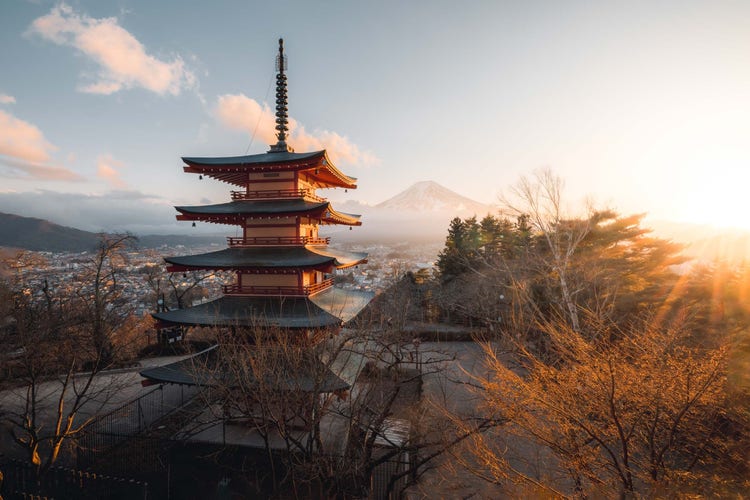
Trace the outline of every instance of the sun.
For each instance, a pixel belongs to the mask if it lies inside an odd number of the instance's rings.
[[[743,171],[717,168],[712,172],[702,171],[699,175],[695,175],[688,184],[691,188],[687,191],[673,196],[681,201],[681,207],[674,207],[676,213],[676,217],[684,222],[709,225],[719,229],[731,229],[743,231],[750,231],[750,168]],[[667,199],[672,197],[667,193]]]

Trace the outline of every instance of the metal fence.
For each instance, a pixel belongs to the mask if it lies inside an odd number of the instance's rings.
[[[38,480],[33,466],[27,463],[13,461],[1,465],[5,475],[0,491],[6,500],[17,499],[42,500],[53,499],[79,499],[83,500],[106,499],[144,499],[148,499],[148,483],[135,480],[109,476],[67,468],[53,467]]]
[[[139,457],[137,450],[130,454],[127,448],[139,448],[137,443],[143,440],[146,435],[153,432],[164,419],[186,405],[198,393],[196,388],[181,386],[171,386],[168,391],[162,384],[147,393],[96,419],[88,425],[78,444],[78,467],[84,469],[99,466],[105,470],[128,474],[134,469],[142,469],[157,459],[155,450]],[[122,448],[116,453],[109,453],[116,445]],[[112,461],[123,462],[117,464]]]
[[[369,500],[383,500],[398,499],[402,498],[405,489],[412,478],[410,472],[416,472],[414,469],[415,465],[414,460],[417,456],[408,450],[403,450],[387,461],[377,466],[372,472],[370,479],[370,491],[368,497]]]

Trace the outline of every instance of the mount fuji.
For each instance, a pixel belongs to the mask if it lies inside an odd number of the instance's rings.
[[[375,240],[402,241],[410,240],[433,241],[442,241],[445,237],[450,220],[455,217],[467,218],[476,215],[479,220],[487,214],[497,214],[498,207],[481,203],[461,195],[433,181],[422,181],[414,184],[405,190],[386,200],[373,206],[365,205],[355,201],[340,202],[334,204],[335,209],[345,212],[362,214],[363,227],[348,231],[331,229],[337,240],[351,241],[356,240]]]
[[[475,201],[459,194],[433,181],[422,181],[414,184],[400,193],[376,205],[375,209],[404,210],[415,212],[434,212],[449,211],[455,215],[464,214],[475,214],[480,217],[489,212],[494,212],[493,207]]]

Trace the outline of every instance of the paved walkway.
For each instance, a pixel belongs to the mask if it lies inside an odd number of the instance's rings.
[[[167,357],[141,359],[137,366],[106,371],[97,374],[91,386],[87,392],[89,399],[81,409],[76,418],[76,423],[95,415],[102,415],[154,389],[154,387],[144,387],[141,383],[143,379],[138,372],[147,367],[164,365],[181,359],[187,356],[167,356]],[[0,391],[0,460],[7,458],[25,459],[23,448],[13,442],[7,430],[9,426],[3,414],[23,411],[26,401],[26,386]],[[47,381],[38,386],[39,395],[38,418],[44,429],[50,429],[54,427],[57,406],[61,385],[59,381]],[[175,386],[166,386],[164,391],[167,404],[177,404],[181,397],[180,387]],[[73,382],[79,390],[86,381],[85,373],[77,374]],[[65,399],[66,404],[72,404],[74,397],[72,384]],[[61,457],[59,465],[72,465],[72,456]]]

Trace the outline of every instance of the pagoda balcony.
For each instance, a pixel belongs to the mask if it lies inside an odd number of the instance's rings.
[[[236,284],[222,286],[223,294],[235,296],[241,295],[248,296],[309,296],[327,289],[333,286],[334,280],[330,278],[318,283],[301,287],[287,286],[244,286]]]
[[[327,245],[330,241],[329,237],[323,238],[303,236],[286,236],[270,237],[246,237],[242,238],[232,237],[227,237],[228,245],[231,247],[270,246],[301,245]]]
[[[285,190],[270,190],[238,191],[231,191],[231,197],[233,201],[240,200],[267,200],[276,199],[299,198],[303,198],[312,201],[321,202],[325,202],[326,199],[315,194],[309,189],[287,189]]]

